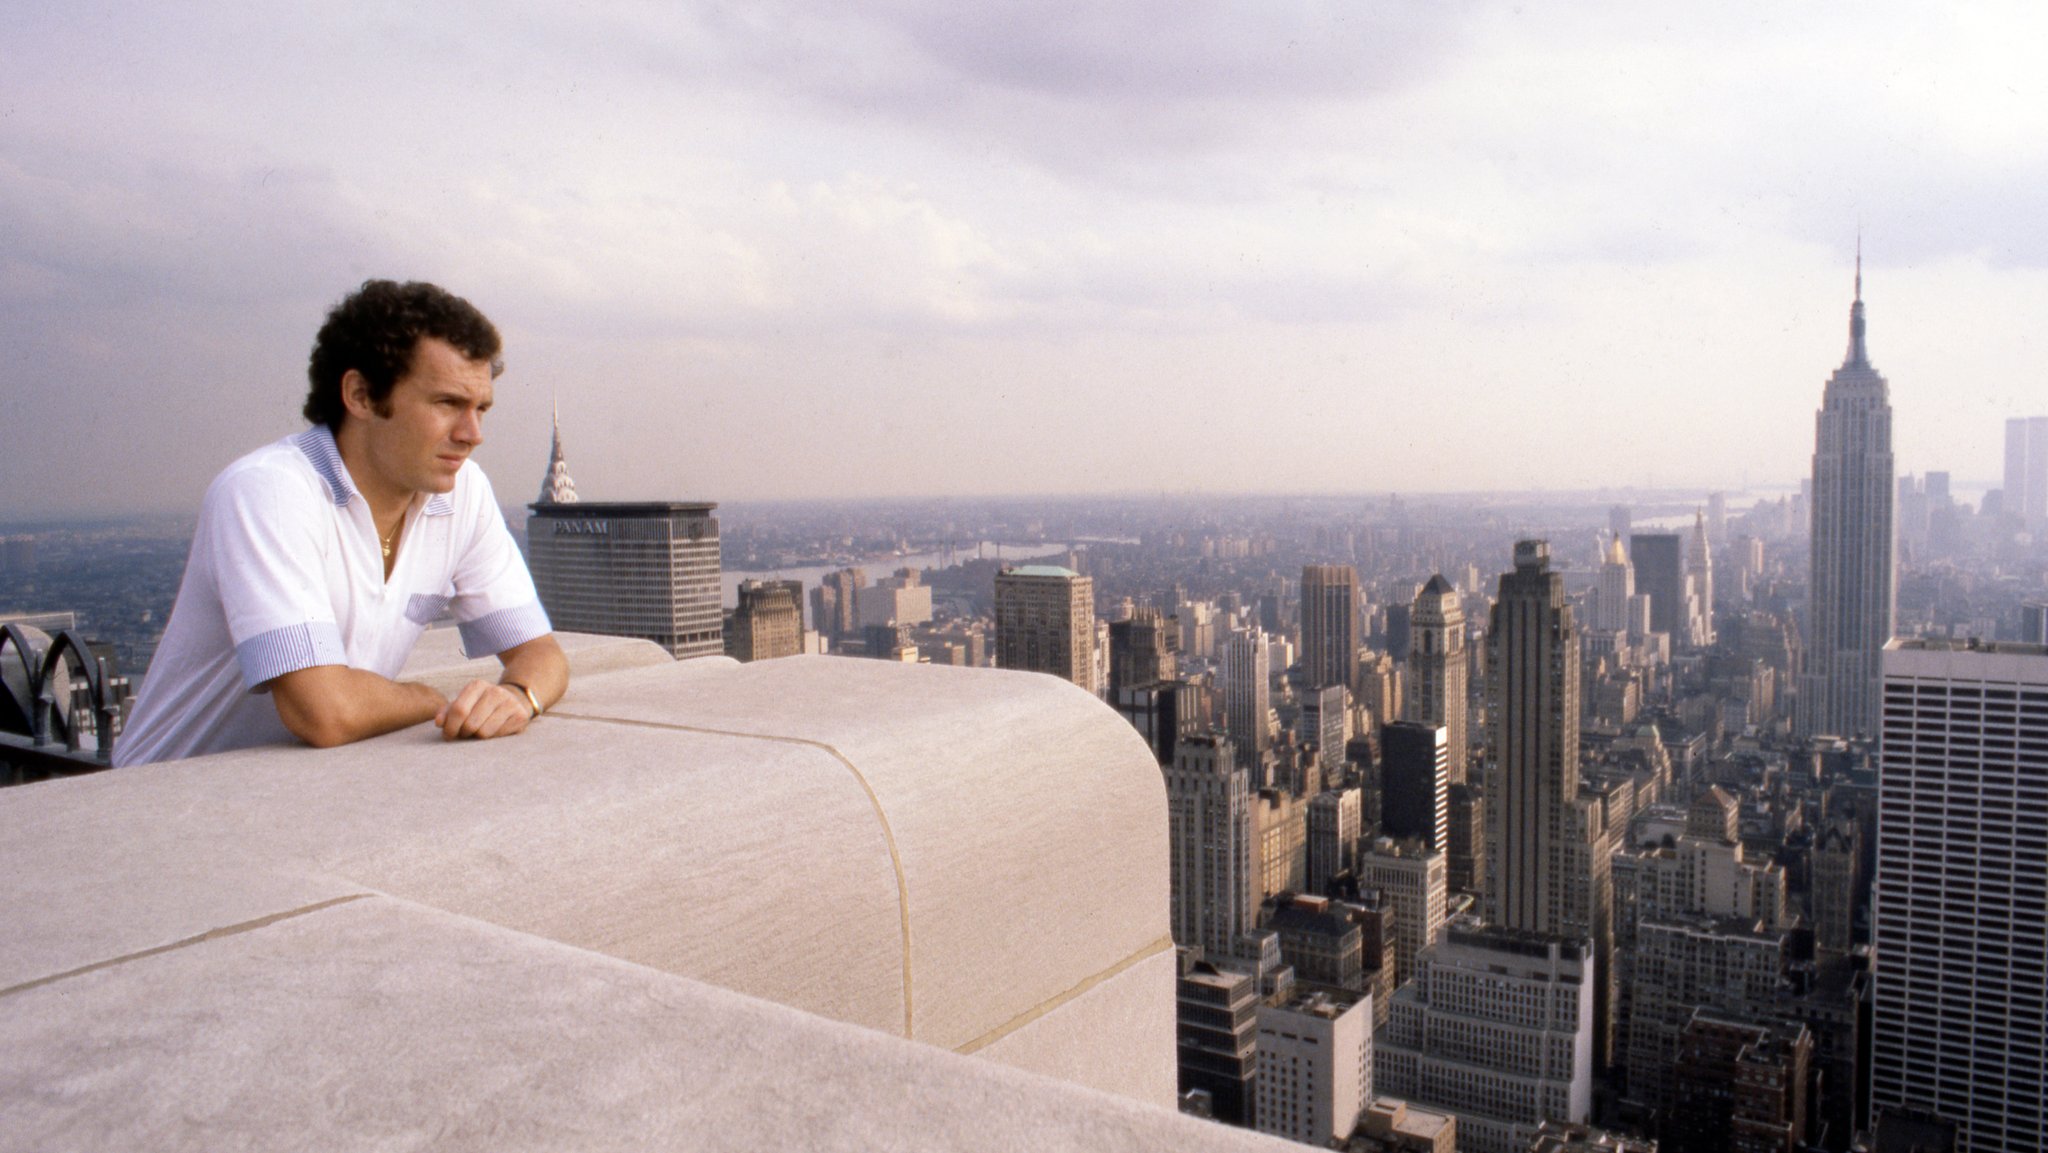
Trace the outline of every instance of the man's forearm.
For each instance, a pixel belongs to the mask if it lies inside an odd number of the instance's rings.
[[[364,739],[431,720],[447,700],[440,692],[424,684],[395,682],[371,672],[336,664],[303,669],[282,675],[268,684],[280,718],[293,734],[314,747],[330,747]]]
[[[500,653],[503,670],[500,682],[514,682],[530,690],[543,708],[550,708],[563,696],[568,684],[568,665],[565,655],[553,634],[546,634]]]

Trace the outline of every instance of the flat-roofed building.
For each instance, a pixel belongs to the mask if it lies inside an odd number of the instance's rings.
[[[1874,1114],[1920,1111],[1954,1122],[1957,1153],[2011,1153],[2041,1149],[2048,1130],[2048,649],[2038,645],[1895,640],[1885,649],[1876,869],[1871,1103]]]
[[[724,653],[719,527],[710,502],[535,502],[527,523],[529,569],[554,629],[651,640],[680,660]]]
[[[1001,668],[1043,672],[1058,676],[1092,692],[1095,688],[1093,681],[1095,626],[1092,579],[1057,565],[1023,565],[1004,569],[995,576],[994,589],[996,665]]]
[[[1350,1136],[1372,1095],[1372,1037],[1370,996],[1338,997],[1317,990],[1280,1004],[1259,1006],[1255,1124],[1259,1130],[1315,1146]]]

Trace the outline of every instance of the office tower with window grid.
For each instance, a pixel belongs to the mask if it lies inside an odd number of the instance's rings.
[[[2016,1153],[2041,1150],[2048,1133],[2048,857],[2048,646],[1902,639],[1884,651],[1883,712],[1874,915],[1875,999],[1873,1006],[1871,1100],[1872,1112],[1933,1112],[1956,1126],[1955,1153]]]

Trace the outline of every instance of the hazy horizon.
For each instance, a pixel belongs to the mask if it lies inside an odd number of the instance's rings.
[[[549,398],[559,396],[568,463],[585,498],[744,501],[923,497],[1363,494],[1773,487],[1805,474],[1822,385],[1843,356],[1859,223],[1872,360],[1890,381],[1900,471],[1950,470],[1965,490],[1996,481],[2004,418],[2048,411],[2031,343],[2048,297],[2048,83],[2033,65],[2048,37],[2048,15],[2024,5],[1720,5],[1707,12],[1600,2],[1552,12],[1500,4],[1056,4],[1004,11],[900,0],[865,6],[616,5],[585,15],[546,5],[279,11],[261,5],[27,11],[0,50],[11,83],[0,127],[0,421],[5,520],[190,511],[219,467],[298,426],[307,347],[326,307],[366,276],[433,279],[477,302],[506,334],[508,367],[479,457],[507,505],[532,498],[547,457]]]

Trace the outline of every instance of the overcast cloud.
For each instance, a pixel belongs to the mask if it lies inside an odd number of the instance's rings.
[[[2036,332],[2048,300],[2048,29],[2035,4],[1925,5],[1059,2],[1010,7],[899,0],[880,3],[619,4],[585,15],[547,4],[275,6],[48,5],[15,14],[0,47],[0,474],[6,518],[188,508],[227,459],[296,428],[306,351],[324,308],[366,276],[433,279],[472,298],[506,331],[508,367],[480,457],[507,499],[528,499],[546,458],[548,398],[559,394],[570,466],[587,497],[733,500],[883,494],[1407,489],[1791,482],[1806,471],[1820,386],[1843,353],[1856,229],[1862,222],[1872,358],[1891,381],[1901,467],[1993,481],[2005,416],[2048,412]]]

